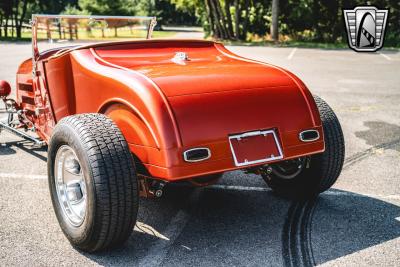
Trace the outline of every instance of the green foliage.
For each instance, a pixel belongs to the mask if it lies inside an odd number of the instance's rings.
[[[192,19],[192,23],[188,25],[202,25],[205,29],[207,32],[207,27],[209,27],[206,16],[206,13],[204,4],[204,0],[169,0],[174,6],[181,14],[185,14],[185,17],[190,16]],[[185,24],[187,23],[183,23],[181,24]]]
[[[89,15],[89,12],[86,10],[82,10],[77,7],[78,6],[73,6],[68,4],[65,8],[61,13],[61,14],[72,15]]]
[[[36,8],[39,13],[56,14],[58,14],[64,10],[66,6],[76,7],[78,2],[78,0],[36,0]]]
[[[396,0],[372,0],[368,1],[362,0],[279,0],[279,7],[280,12],[279,21],[279,29],[282,36],[287,36],[290,40],[337,43],[345,43],[347,38],[343,19],[342,8],[353,8],[359,5],[373,5],[379,8],[389,8],[389,15],[385,43],[392,46],[400,46],[400,1]],[[205,30],[211,35],[220,39],[229,39],[250,40],[257,36],[268,36],[269,30],[271,23],[271,0],[171,0],[179,9],[186,10],[195,10],[196,17],[199,17]],[[226,31],[229,27],[229,15],[234,32],[233,36],[226,36],[220,31]],[[229,6],[230,13],[227,13],[223,7],[219,12],[214,8],[217,1],[222,7]],[[235,18],[236,10],[239,10],[239,19]],[[218,18],[214,18],[216,14],[213,13],[217,13]]]
[[[137,15],[152,16],[156,16],[157,18],[158,26],[167,24],[178,25],[198,25],[198,21],[196,17],[193,9],[181,9],[177,7],[174,1],[168,0],[134,0]]]
[[[135,14],[135,8],[134,1],[114,0],[78,0],[78,4],[81,9],[90,14],[114,15],[131,15]]]
[[[6,34],[16,36],[21,33],[21,27],[27,24],[32,13],[43,13],[56,14],[60,13],[71,14],[136,15],[156,16],[158,20],[158,26],[163,25],[202,25],[208,35],[218,39],[249,41],[263,41],[268,40],[271,23],[271,6],[272,0],[18,0],[0,0],[0,37]],[[389,14],[385,43],[391,46],[400,46],[400,1],[395,0],[279,0],[279,30],[282,41],[287,41],[345,43],[347,38],[342,13],[342,8],[353,8],[358,5],[374,5],[380,8],[389,8]]]
[[[397,0],[382,1],[382,0],[371,1],[357,0],[325,0],[321,1],[309,0],[281,0],[281,13],[280,17],[281,27],[281,33],[288,35],[294,40],[304,41],[325,42],[335,43],[338,42],[346,42],[347,39],[344,24],[342,9],[351,9],[356,6],[367,5],[373,5],[379,8],[389,8],[389,15],[387,27],[386,44],[393,46],[399,46],[400,38],[400,2]]]

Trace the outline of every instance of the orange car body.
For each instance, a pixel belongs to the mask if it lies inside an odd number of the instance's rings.
[[[323,152],[324,148],[323,132],[318,110],[311,94],[304,84],[293,74],[276,66],[243,58],[227,50],[222,44],[209,41],[179,40],[147,40],[145,41],[113,42],[47,51],[39,57],[37,67],[32,77],[32,64],[30,58],[22,63],[17,74],[17,101],[33,122],[39,136],[46,141],[50,138],[52,130],[58,121],[68,115],[97,112],[107,114],[118,125],[129,144],[130,149],[146,168],[149,175],[166,181],[171,181],[265,164],[260,162],[238,166],[235,162],[229,137],[236,134],[273,129],[283,156],[267,163]],[[182,152],[198,147],[208,148],[212,157],[200,162],[186,162]],[[300,141],[299,132],[313,128],[318,131],[320,139],[309,142]],[[177,53],[185,58],[176,57]],[[253,153],[251,148],[247,153]]]

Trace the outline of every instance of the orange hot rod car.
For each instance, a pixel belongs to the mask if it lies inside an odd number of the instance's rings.
[[[188,181],[200,186],[215,182],[225,172],[239,169],[260,175],[275,192],[286,197],[305,198],[314,197],[332,186],[340,174],[344,158],[344,140],[339,122],[333,111],[321,98],[312,95],[303,82],[287,70],[265,63],[244,58],[234,54],[219,43],[199,40],[128,40],[74,45],[39,51],[38,33],[40,29],[53,27],[49,20],[57,21],[59,28],[62,20],[66,20],[71,34],[72,21],[88,19],[93,24],[122,25],[129,28],[136,24],[122,24],[115,21],[148,19],[146,31],[148,39],[155,24],[154,18],[121,17],[34,15],[32,23],[33,56],[22,63],[17,72],[16,99],[7,98],[11,91],[8,82],[0,81],[0,94],[9,113],[7,121],[0,124],[2,128],[42,145],[48,145],[48,172],[50,192],[56,216],[65,235],[75,247],[92,252],[116,246],[126,241],[136,221],[139,196],[161,196],[163,187],[167,182]],[[26,133],[23,129],[36,131],[38,138]]]

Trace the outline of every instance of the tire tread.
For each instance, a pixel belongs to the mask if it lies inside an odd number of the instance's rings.
[[[138,206],[138,191],[137,179],[133,159],[126,141],[121,132],[111,119],[102,114],[92,113],[87,114],[80,114],[63,118],[57,125],[66,125],[73,129],[81,141],[83,146],[86,151],[93,179],[95,191],[95,224],[92,231],[90,240],[76,247],[91,252],[109,249],[124,243],[130,235],[136,221]]]
[[[278,194],[285,197],[297,199],[312,198],[320,193],[329,189],[337,180],[341,172],[343,166],[345,154],[345,146],[343,134],[339,121],[335,114],[328,104],[319,97],[314,95],[314,100],[319,111],[323,129],[325,145],[325,150],[323,153],[310,156],[309,168],[305,168],[302,172],[292,179],[283,179],[277,176],[264,174],[263,178],[272,189]]]
[[[324,132],[326,147],[325,153],[323,153],[320,164],[322,164],[321,168],[322,172],[321,174],[322,178],[319,186],[318,191],[321,192],[325,191],[331,187],[335,183],[339,176],[343,167],[345,151],[345,146],[343,134],[341,126],[337,117],[334,112],[326,102],[318,96],[314,96],[315,101],[319,110]]]

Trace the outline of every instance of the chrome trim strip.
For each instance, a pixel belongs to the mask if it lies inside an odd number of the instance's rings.
[[[276,134],[274,130],[266,130],[262,131],[258,131],[248,132],[241,134],[229,136],[229,142],[232,154],[234,159],[235,165],[239,167],[254,164],[261,163],[281,159],[283,158],[283,155],[281,147]],[[231,141],[233,139],[239,139],[252,136],[263,135],[271,134],[271,132],[273,136],[279,152],[279,156],[275,156],[267,158],[252,161],[248,161],[240,163],[237,159]]]
[[[198,162],[206,160],[210,158],[211,156],[211,152],[209,148],[203,147],[196,147],[198,148],[194,148],[184,151],[183,154],[184,160],[187,162]],[[207,150],[208,155],[207,156],[206,158],[199,159],[195,160],[191,160],[187,158],[187,153],[191,151],[193,151],[194,150]]]
[[[305,130],[299,133],[299,139],[303,142],[312,142],[317,140],[321,138],[320,137],[319,131],[312,129],[308,130]],[[306,139],[306,140],[302,137],[302,133],[303,134],[309,132],[315,132],[317,133],[317,137],[316,137],[312,139]]]
[[[152,16],[117,16],[97,15],[73,15],[55,14],[32,14],[33,17],[44,18],[62,18],[81,19],[129,19],[152,19],[156,17]]]

